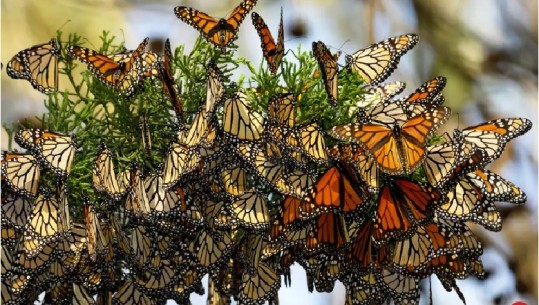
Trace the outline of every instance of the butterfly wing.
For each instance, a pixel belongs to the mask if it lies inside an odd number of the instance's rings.
[[[328,95],[329,102],[334,106],[337,105],[338,89],[338,69],[337,60],[340,54],[335,57],[331,54],[329,50],[323,42],[319,41],[317,42],[313,42],[312,46],[313,54],[319,65],[322,75],[326,91]]]
[[[426,152],[427,141],[434,133],[449,117],[451,113],[450,109],[446,107],[437,107],[414,117],[413,117],[400,127],[401,138],[399,138],[402,156],[405,161],[405,170],[408,174],[421,165],[426,156],[425,152]]]
[[[417,44],[420,36],[413,34],[407,34],[390,38],[360,50],[351,55],[346,56],[346,60],[347,64],[351,70],[359,74],[364,80],[368,84],[374,85],[383,81],[393,72],[400,60],[400,57]]]
[[[160,77],[163,85],[163,88],[174,108],[176,115],[180,118],[180,122],[183,115],[183,102],[177,92],[175,87],[175,83],[172,68],[172,64],[173,58],[170,44],[170,40],[168,38],[165,42],[164,57],[163,62],[160,67],[159,72]]]
[[[268,116],[271,121],[283,126],[292,127],[295,125],[295,95],[292,93],[283,93],[281,94],[275,94],[270,100],[268,104]]]
[[[392,129],[383,125],[377,124],[360,124],[354,123],[352,124],[342,125],[333,127],[329,132],[331,136],[344,141],[349,141],[360,144],[364,148],[368,154],[374,158],[382,171],[392,174],[401,174],[404,170],[397,146],[397,140],[394,135]]]
[[[253,24],[255,27],[261,40],[261,48],[262,48],[264,57],[268,63],[268,65],[272,74],[275,75],[277,71],[279,65],[284,55],[284,40],[283,21],[282,8],[281,10],[281,16],[279,28],[278,38],[278,42],[276,43],[272,35],[262,17],[255,12],[251,14]]]
[[[118,75],[122,73],[125,69],[125,63],[120,63],[116,62],[109,57],[87,48],[76,46],[70,46],[67,51],[70,56],[77,59],[82,62],[87,64],[90,70],[98,79],[111,88],[115,88],[118,82]]]
[[[223,130],[227,133],[235,137],[240,140],[246,140],[255,141],[260,139],[264,130],[264,118],[259,113],[252,111],[247,104],[248,102],[247,97],[244,93],[240,91],[231,98],[227,99],[224,104],[223,117]]]
[[[58,68],[58,59],[60,52],[57,46],[55,39],[51,39],[49,43],[37,45],[21,51],[12,58],[8,63],[6,70],[9,76],[15,79],[28,79],[34,88],[43,93],[48,94],[52,93],[57,90]]]
[[[214,62],[210,61],[207,68],[206,77],[207,82],[206,101],[206,113],[213,113],[216,104],[220,102],[223,96],[224,92],[223,81],[222,82],[223,77],[222,73]]]

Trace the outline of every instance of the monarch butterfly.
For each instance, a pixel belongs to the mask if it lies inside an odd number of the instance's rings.
[[[144,114],[140,116],[139,121],[139,127],[141,131],[142,137],[141,135],[144,152],[148,155],[150,155],[152,151],[152,142],[151,137],[150,122],[146,114]]]
[[[49,43],[36,45],[21,51],[14,56],[8,63],[6,69],[8,75],[14,79],[25,79],[29,81],[35,89],[46,94],[50,94],[57,90],[58,68],[58,57],[60,57],[60,50],[59,50],[55,39],[51,39]]]
[[[264,118],[259,113],[252,111],[248,105],[249,101],[247,96],[243,91],[239,91],[230,98],[225,101],[223,113],[223,130],[229,134],[240,140],[258,141],[261,138],[264,130]]]
[[[293,196],[297,198],[304,198],[310,191],[314,187],[315,183],[315,177],[311,174],[300,169],[297,169],[283,174],[283,178],[287,186],[284,194]]]
[[[477,153],[475,145],[462,141],[462,139],[454,138],[451,142],[447,142],[427,147],[427,156],[425,160],[424,167],[427,180],[433,186],[438,187],[442,185],[452,178],[456,167],[472,159],[474,155],[478,158],[484,158],[487,156],[480,156],[481,153]]]
[[[254,274],[247,272],[243,272],[239,294],[239,300],[248,303],[262,303],[266,300],[271,300],[281,286],[281,280],[279,275],[265,262],[260,262]]]
[[[288,127],[293,127],[295,124],[295,97],[294,93],[283,93],[279,94],[276,94],[271,97],[268,103],[268,117],[270,122],[274,123]]]
[[[247,190],[247,177],[246,172],[243,168],[239,167],[235,167],[235,168],[223,170],[221,174],[223,183],[225,187],[226,192],[232,195],[237,196],[243,193]]]
[[[123,54],[117,54],[110,56],[103,55],[93,50],[77,46],[70,46],[67,51],[70,56],[88,65],[88,67],[101,82],[114,89],[119,93],[130,98],[135,91],[135,86],[138,86],[141,80],[144,76],[144,67],[142,63],[141,55],[149,41],[149,38],[145,38],[139,45],[136,50],[132,52],[127,56]]]
[[[361,109],[357,112],[357,116],[358,122],[364,124],[375,123],[385,125],[400,125],[406,122],[408,118],[404,110],[402,105],[397,101],[388,100],[388,101],[370,107],[366,109]]]
[[[297,127],[297,131],[290,134],[288,138],[288,142],[293,149],[306,154],[309,158],[318,163],[322,163],[327,161],[328,159],[325,142],[323,137],[323,133],[320,128],[316,121],[309,123]]]
[[[26,275],[35,275],[40,274],[49,268],[53,260],[53,252],[55,243],[43,245],[33,256],[28,255],[25,251],[19,251],[17,259],[17,264],[20,269],[25,271],[21,272]]]
[[[374,232],[374,223],[372,220],[368,220],[358,229],[356,233],[352,233],[352,225],[349,230],[351,236],[354,234],[350,250],[352,262],[351,261],[351,266],[360,273],[368,270],[379,269],[385,264],[388,259],[388,249],[386,246],[376,247],[373,244],[372,236]]]
[[[214,112],[215,105],[220,102],[222,98],[224,93],[223,80],[223,74],[212,59],[208,64],[206,74],[207,85],[206,98],[206,113],[209,114]]]
[[[508,118],[490,121],[477,125],[468,127],[460,131],[455,129],[454,137],[463,136],[464,141],[475,144],[477,148],[486,152],[488,157],[484,162],[489,163],[500,156],[504,149],[507,142],[514,138],[524,134],[531,129],[532,125],[530,120],[523,118]]]
[[[93,179],[93,184],[96,190],[105,194],[116,201],[120,200],[125,194],[127,190],[123,183],[117,179],[112,158],[113,157],[112,152],[104,143],[102,146],[94,162],[92,175]]]
[[[57,240],[59,236],[60,230],[59,226],[60,222],[59,215],[59,204],[54,194],[47,191],[44,191],[37,196],[32,212],[25,227],[24,236],[23,248],[29,258],[32,258],[39,253],[45,244],[48,244]]]
[[[377,285],[373,285],[373,283],[368,281],[359,281],[358,279],[354,279],[349,282],[345,284],[346,291],[345,300],[345,305],[362,304],[360,305],[367,304],[370,302],[373,304],[383,304],[385,297],[382,297],[382,291]]]
[[[322,212],[326,213],[331,211],[334,212],[352,212],[358,210],[362,205],[367,194],[365,189],[360,191],[361,195],[356,190],[349,179],[338,167],[334,166],[326,171],[317,181],[313,191],[301,206],[301,213],[302,217],[310,218],[318,215]]]
[[[354,72],[358,73],[367,84],[374,85],[383,81],[391,74],[398,64],[401,56],[414,47],[419,40],[419,36],[415,34],[407,34],[399,36],[393,37],[377,43],[373,44],[367,48],[361,49],[351,55],[346,55],[346,62],[348,67]]]
[[[214,280],[210,277],[208,280],[208,292],[207,305],[223,305],[230,304],[230,298],[227,294],[221,293],[219,289],[217,288]]]
[[[248,160],[252,165],[256,171],[257,176],[261,177],[265,182],[281,191],[288,192],[289,188],[284,178],[284,174],[285,170],[284,166],[278,161],[273,161],[260,149],[254,149],[252,153],[252,157]]]
[[[4,223],[4,219],[17,230],[22,230],[27,223],[28,219],[32,212],[32,202],[27,199],[15,195],[7,191],[5,191],[1,199],[2,200],[1,207],[2,214],[1,215],[2,219],[2,223]]]
[[[69,208],[68,196],[68,192],[66,184],[58,182],[57,188],[56,199],[58,203],[58,218],[59,232],[64,234],[65,237],[70,233],[72,226],[70,213]]]
[[[173,289],[174,293],[178,296],[174,299],[183,300],[187,300],[190,294],[194,292],[198,294],[203,295],[204,289],[200,280],[202,276],[196,269],[190,269],[175,283]]]
[[[174,12],[178,18],[196,28],[208,42],[212,43],[216,46],[221,48],[224,52],[225,48],[235,39],[240,25],[244,18],[253,8],[258,0],[245,0],[232,11],[227,19],[221,18],[220,20],[210,16],[205,13],[189,7],[179,6],[174,8]]]
[[[201,106],[196,113],[191,125],[187,133],[183,132],[178,134],[178,139],[179,143],[186,145],[191,147],[200,146],[208,147],[212,145],[214,141],[216,136],[216,132],[214,122],[209,116],[205,110],[205,107]]]
[[[112,304],[117,305],[139,304],[140,305],[150,305],[154,304],[151,299],[142,292],[134,283],[131,279],[127,279],[114,295],[112,298]]]
[[[265,246],[265,242],[263,238],[263,235],[259,234],[249,234],[244,240],[243,244],[244,248],[243,251],[245,252],[241,255],[244,255],[249,266],[252,270],[256,270],[258,266],[261,259],[263,249]]]
[[[267,62],[272,75],[275,75],[282,59],[284,55],[284,38],[283,21],[283,17],[282,6],[281,11],[279,28],[278,33],[278,39],[277,44],[275,41],[262,17],[255,12],[251,14],[253,24],[255,27],[261,40],[261,47],[263,51],[264,56]]]
[[[426,155],[425,153],[428,139],[450,116],[451,110],[445,107],[436,107],[429,110],[419,115],[413,117],[403,124],[390,126],[383,124],[373,123],[361,124],[355,123],[333,127],[329,133],[334,137],[341,140],[356,142],[361,145],[369,155],[373,156],[381,170],[393,175],[399,174],[404,172],[409,173],[421,165]]]
[[[194,170],[200,160],[199,155],[192,149],[182,144],[176,142],[172,142],[168,149],[162,174],[163,180],[163,187],[168,188],[175,184],[188,173]]]
[[[166,94],[171,102],[177,117],[181,123],[183,116],[183,102],[177,91],[175,87],[175,83],[174,76],[172,68],[172,64],[173,58],[170,43],[170,41],[167,37],[165,44],[163,62],[160,67],[159,72],[160,77]]]
[[[292,196],[286,196],[280,209],[280,213],[284,227],[289,227],[293,224],[301,220],[300,209],[300,204],[303,201]]]
[[[365,94],[362,97],[356,104],[349,109],[349,113],[352,114],[360,107],[372,107],[376,105],[390,100],[391,98],[400,93],[405,89],[406,85],[404,82],[396,81],[395,82],[391,82],[381,85],[367,87]]]
[[[74,137],[68,136],[53,132],[37,129],[25,129],[17,132],[14,138],[17,143],[22,147],[26,148],[36,153],[39,159],[43,161],[45,165],[59,175],[67,176],[71,170],[72,165],[76,148],[76,143]]]
[[[231,211],[234,217],[238,219],[240,225],[253,230],[261,231],[269,229],[269,224],[270,218],[267,200],[260,194],[255,191],[246,191],[235,199],[230,206]]]
[[[349,144],[338,144],[330,149],[329,152],[333,157],[336,160],[343,166],[343,163],[350,165],[356,171],[363,182],[365,182],[369,190],[376,192],[379,188],[379,172],[377,164],[374,159],[365,153],[365,150],[355,143],[351,143]]]
[[[433,208],[436,202],[441,199],[441,195],[439,191],[421,185],[410,180],[399,178],[390,181],[380,190],[373,234],[374,240],[379,244],[387,243],[388,239],[401,239],[411,235],[417,224],[423,224],[431,220],[432,216]]]
[[[443,96],[441,92],[446,84],[446,77],[438,76],[428,81],[423,84],[407,97],[400,100],[401,103],[407,108],[408,112],[414,115],[420,114],[430,107],[436,106],[440,106],[444,101]]]
[[[142,290],[148,292],[152,291],[154,293],[166,287],[172,282],[174,274],[174,270],[170,264],[164,263],[167,261],[162,261],[162,265],[160,267],[160,272],[157,276],[150,273],[146,271],[146,279],[137,276],[135,281],[137,285],[144,289]]]
[[[483,193],[489,200],[498,201],[507,201],[512,203],[519,204],[526,202],[527,198],[525,193],[511,182],[492,172],[485,169],[476,169],[476,170],[467,174],[467,176]]]
[[[138,218],[151,212],[148,195],[146,192],[144,185],[144,180],[141,172],[139,168],[135,165],[133,165],[130,172],[131,179],[130,180],[130,190],[128,194],[127,199],[125,202],[125,212],[132,213]]]
[[[400,304],[412,304],[419,299],[419,278],[405,274],[400,273],[390,269],[383,269],[381,273],[381,277],[380,286],[382,290],[386,291],[386,295],[389,294],[389,297],[395,300],[395,303]]]
[[[22,234],[22,230],[17,229],[16,230],[12,224],[2,222],[1,229],[2,245],[6,245],[10,250],[14,251],[17,247],[21,238]]]
[[[340,52],[335,55],[332,55],[329,50],[323,42],[319,41],[317,42],[313,42],[312,46],[313,54],[319,65],[326,91],[328,95],[328,100],[332,106],[337,106],[338,88],[338,66],[337,61],[340,56]]]
[[[233,244],[231,238],[227,232],[221,232],[224,234],[218,234],[203,230],[198,233],[198,234],[195,240],[189,244],[189,251],[195,255],[202,266],[207,267],[216,266],[217,263],[226,259],[230,253]]]
[[[106,249],[105,242],[105,238],[97,215],[94,211],[94,206],[87,204],[84,208],[85,219],[86,223],[87,237],[87,247],[89,256],[91,260],[95,262],[97,258],[98,253],[104,252]]]
[[[430,224],[429,227],[418,226],[413,234],[406,238],[396,241],[394,249],[392,251],[392,258],[393,264],[396,270],[402,270],[405,272],[412,272],[416,270],[426,270],[425,267],[435,255],[444,254],[437,251],[443,252],[439,248],[445,248],[445,240],[450,238],[450,231],[441,231],[439,227],[434,224]],[[447,236],[443,234],[447,232]],[[428,228],[432,229],[429,232]]]
[[[345,220],[342,214],[329,212],[330,213],[321,213],[316,220],[315,233],[316,231],[316,237],[318,244],[317,248],[329,246],[335,248],[341,248],[344,244],[349,242],[349,236]],[[316,250],[309,247],[309,244],[307,248],[311,251]]]
[[[75,305],[91,305],[95,304],[95,302],[91,295],[82,287],[75,283],[72,284],[73,297],[72,304]]]
[[[11,153],[6,151],[2,152],[1,171],[1,180],[14,192],[25,197],[33,197],[37,194],[40,175],[40,168],[38,162],[31,154]]]
[[[131,248],[134,255],[134,262],[140,266],[144,266],[144,265],[150,258],[152,247],[151,241],[153,236],[149,230],[147,230],[145,226],[139,225],[133,230],[131,237]]]
[[[521,203],[526,200],[526,196],[520,189],[510,182],[491,172],[481,169],[476,169],[470,172],[463,169],[456,173],[456,177],[448,188],[448,192],[444,201],[437,209],[439,213],[448,219],[464,221],[469,220],[479,223],[489,230],[498,231],[501,229],[501,220],[498,212],[492,201],[498,200],[509,201],[515,203]]]

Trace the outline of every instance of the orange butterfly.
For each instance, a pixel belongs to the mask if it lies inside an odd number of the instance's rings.
[[[418,88],[411,94],[407,97],[400,100],[401,103],[407,108],[407,112],[417,115],[421,113],[426,111],[426,109],[435,106],[439,106],[444,103],[444,98],[442,94],[442,91],[446,84],[446,77],[438,76],[426,82]]]
[[[424,223],[430,220],[433,205],[441,198],[441,194],[437,190],[425,187],[410,180],[399,178],[389,182],[380,190],[374,228],[374,238],[377,243],[385,243],[390,239],[394,238],[398,239],[408,236],[413,233],[412,228],[419,224]]]
[[[320,214],[332,211],[337,212],[352,212],[358,210],[362,205],[367,195],[365,188],[359,188],[360,192],[356,191],[350,179],[356,179],[352,177],[348,178],[348,173],[343,172],[338,167],[334,166],[326,171],[318,180],[311,194],[300,207],[302,217],[307,218],[311,218]]]
[[[135,51],[125,54],[116,54],[109,56],[103,55],[93,50],[77,46],[70,46],[67,51],[69,55],[87,64],[89,69],[96,75],[99,80],[108,86],[129,97],[135,92],[135,86],[138,86],[145,73],[141,55],[149,41],[149,38],[145,38],[139,45]]]
[[[283,22],[283,18],[282,7],[281,10],[281,16],[278,34],[278,40],[276,44],[275,41],[262,17],[255,12],[254,11],[251,15],[253,23],[260,37],[261,41],[261,45],[263,52],[265,58],[268,63],[272,75],[276,74],[278,67],[284,55],[284,37]]]
[[[351,253],[352,262],[358,271],[364,271],[368,268],[381,268],[383,263],[387,260],[388,252],[387,254],[388,249],[386,246],[374,247],[372,237],[374,230],[374,222],[370,220],[363,224],[356,236],[353,239],[352,244],[350,249]],[[352,231],[352,225],[349,231]]]
[[[258,0],[245,0],[237,6],[227,19],[221,18],[219,20],[193,8],[181,6],[175,7],[174,12],[178,18],[196,28],[204,37],[207,41],[219,47],[224,51],[227,46],[235,39],[240,25],[245,17],[253,8]]]
[[[450,116],[451,110],[445,107],[432,108],[421,114],[413,117],[401,125],[397,124],[393,125],[389,125],[384,123],[364,123],[366,124],[355,123],[333,127],[330,131],[330,135],[341,140],[355,142],[359,144],[366,150],[369,155],[373,156],[381,170],[393,175],[400,174],[404,172],[409,173],[421,165],[426,155],[425,153],[428,139]]]
[[[59,50],[55,39],[51,39],[49,43],[36,45],[18,52],[7,64],[6,71],[9,76],[14,79],[25,79],[29,81],[35,89],[43,93],[48,94],[52,93],[57,89],[58,77],[58,59],[60,56],[60,50]]]
[[[314,57],[318,61],[320,69],[323,79],[326,91],[328,95],[329,101],[331,105],[335,106],[337,105],[338,89],[337,83],[338,81],[338,68],[337,61],[340,55],[340,52],[335,55],[332,55],[329,50],[323,42],[319,41],[317,42],[313,42],[312,46]]]
[[[367,185],[371,191],[378,191],[379,187],[379,170],[377,165],[373,158],[366,154],[364,149],[355,143],[345,144],[340,143],[333,147],[329,151],[330,155],[342,165],[344,164],[348,165],[355,170],[354,171],[358,173],[361,178]]]
[[[312,231],[309,235],[306,241],[307,251],[312,252],[320,250],[327,247],[339,248],[349,241],[349,236],[345,220],[342,214],[329,212],[320,214],[316,220],[316,224],[312,227]]]
[[[178,121],[181,122],[183,115],[183,102],[176,90],[174,78],[172,70],[172,59],[173,61],[172,53],[170,45],[170,41],[168,37],[165,43],[164,56],[163,62],[159,70],[159,74],[163,84],[163,89],[164,89],[174,108],[176,115],[179,119]]]

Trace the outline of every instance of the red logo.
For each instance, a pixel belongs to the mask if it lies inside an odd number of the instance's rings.
[[[528,305],[526,303],[519,301],[512,304],[513,305]]]

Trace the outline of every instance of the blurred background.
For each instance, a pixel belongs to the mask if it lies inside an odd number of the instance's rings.
[[[313,0],[295,0],[281,1],[259,0],[255,10],[264,18],[273,34],[277,31],[281,5],[284,9],[285,49],[310,49],[312,40],[321,40],[332,47],[332,52],[341,51],[346,55],[388,37],[410,32],[418,33],[421,39],[418,45],[402,58],[399,68],[389,79],[407,82],[405,95],[436,75],[442,75],[449,78],[444,93],[447,105],[453,109],[453,116],[442,131],[450,131],[497,118],[523,116],[534,122],[533,130],[509,143],[504,154],[489,167],[523,189],[528,196],[528,203],[522,206],[498,205],[503,217],[503,231],[495,233],[474,227],[485,248],[483,260],[488,276],[482,281],[472,278],[458,283],[469,304],[510,304],[519,301],[537,305],[538,194],[537,125],[538,90],[537,85],[538,51],[537,44],[537,0],[464,0],[450,1],[408,0]],[[151,38],[151,48],[160,53],[165,38],[169,37],[173,47],[185,43],[188,51],[199,32],[175,18],[173,7],[180,5],[194,7],[216,17],[225,17],[240,1],[216,1],[82,0],[78,1],[58,0],[2,0],[1,5],[1,61],[4,66],[18,51],[36,44],[48,42],[60,28],[64,33],[76,32],[91,43],[99,45],[101,32],[107,29],[120,40],[125,40],[127,49],[133,49],[147,36]],[[1,122],[9,126],[19,120],[31,118],[44,112],[43,100],[45,96],[34,90],[28,82],[10,79],[2,70],[1,83]],[[308,293],[302,268],[292,269],[292,288],[281,288],[279,304],[344,304],[343,285],[337,286],[332,294]],[[248,16],[239,31],[237,56],[246,57],[257,66],[262,59],[259,39]],[[432,278],[433,304],[460,304],[457,294],[445,292],[437,280]],[[3,128],[0,147],[7,150],[8,140]],[[205,304],[205,298],[194,295],[191,300],[195,304]],[[421,304],[428,304],[428,297],[424,297]]]

